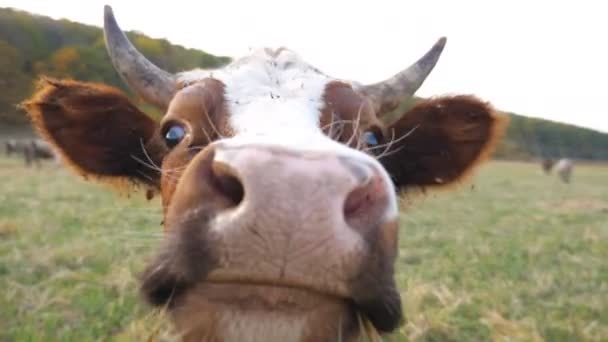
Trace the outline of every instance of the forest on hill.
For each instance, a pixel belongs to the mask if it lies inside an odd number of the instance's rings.
[[[102,30],[98,27],[86,25],[65,20],[58,20],[8,8],[0,8],[0,90],[0,125],[22,125],[27,123],[25,116],[15,106],[31,93],[40,74],[55,77],[69,77],[80,80],[102,82],[128,91],[126,87],[114,70],[105,49]],[[229,62],[231,58],[214,56],[205,52],[172,44],[164,39],[154,39],[135,32],[127,32],[129,39],[144,55],[161,68],[170,72],[174,72],[197,68],[211,68],[220,66]]]
[[[495,154],[496,157],[511,159],[550,158],[571,158],[589,160],[608,160],[608,134],[586,128],[542,119],[523,116],[507,112],[510,116],[510,121],[505,138]]]
[[[40,74],[55,77],[70,77],[78,80],[104,82],[129,92],[112,66],[105,49],[101,28],[63,20],[57,20],[8,8],[0,8],[0,90],[0,127],[4,131],[28,125],[24,113],[15,106],[29,96]],[[546,157],[564,157],[594,160],[608,160],[608,134],[570,125],[508,113],[511,120],[506,136],[496,152],[496,157],[510,159],[526,159]],[[171,73],[196,68],[214,68],[228,63],[231,58],[212,55],[202,51],[175,45],[164,39],[153,39],[137,32],[127,32],[128,37],[141,52],[155,64]],[[138,102],[148,112],[154,113],[154,108]]]

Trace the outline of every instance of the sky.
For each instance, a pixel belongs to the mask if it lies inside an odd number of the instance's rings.
[[[56,18],[62,18],[98,26],[103,25],[103,4],[110,4],[123,30],[137,30],[155,38],[164,38],[186,47],[201,49],[212,54],[236,57],[246,54],[251,48],[286,46],[326,73],[335,77],[369,83],[380,81],[407,67],[428,50],[440,36],[446,36],[448,41],[440,61],[417,95],[424,96],[461,93],[475,94],[502,110],[569,123],[608,132],[608,110],[605,104],[608,76],[608,21],[605,14],[608,4],[598,0],[513,0],[507,1],[485,0],[420,0],[302,1],[272,0],[143,1],[93,0],[0,0],[0,7],[12,7]]]

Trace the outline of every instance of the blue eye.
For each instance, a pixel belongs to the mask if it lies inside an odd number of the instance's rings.
[[[375,133],[370,131],[367,131],[363,133],[362,137],[365,143],[369,146],[374,146],[379,144],[379,142],[377,137]]]
[[[165,136],[165,141],[168,147],[172,148],[173,147],[180,143],[183,138],[185,137],[186,133],[185,129],[182,126],[178,125],[173,125],[166,131]]]

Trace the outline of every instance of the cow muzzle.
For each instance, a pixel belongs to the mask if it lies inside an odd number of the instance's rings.
[[[274,312],[298,310],[310,311],[312,302],[331,303],[331,312],[353,312],[352,307],[359,305],[387,310],[392,328],[400,318],[399,298],[393,279],[393,264],[396,253],[397,219],[387,214],[395,204],[395,196],[382,171],[371,158],[325,152],[296,151],[276,146],[233,146],[217,143],[208,147],[194,158],[180,178],[166,215],[168,237],[157,265],[168,264],[171,269],[158,271],[160,284],[171,278],[172,287],[186,294],[181,298],[182,308],[198,302],[197,312],[222,312],[221,307],[233,307],[236,302],[239,310]],[[143,285],[155,288],[154,277]],[[324,306],[315,304],[314,311]]]

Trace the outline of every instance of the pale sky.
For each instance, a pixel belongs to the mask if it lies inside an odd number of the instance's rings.
[[[449,93],[473,93],[491,102],[499,109],[574,124],[608,132],[608,109],[605,103],[608,77],[608,3],[598,0],[560,0],[553,1],[511,0],[507,1],[437,0],[298,1],[250,0],[165,1],[73,0],[0,0],[0,7],[13,7],[40,14],[100,26],[103,22],[103,4],[111,4],[120,26],[126,30],[137,30],[155,38],[166,38],[176,44],[201,49],[213,54],[235,57],[245,54],[249,48],[285,46],[299,53],[305,60],[334,77],[368,83],[379,81],[407,67],[429,49],[440,36],[447,36],[448,42],[439,63],[417,94],[424,97]]]

